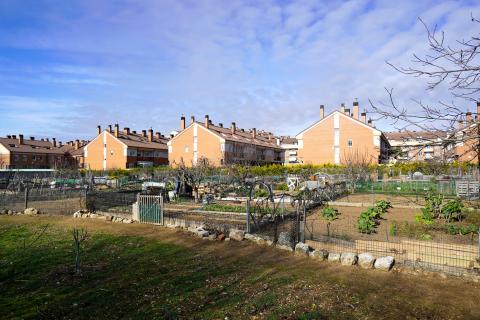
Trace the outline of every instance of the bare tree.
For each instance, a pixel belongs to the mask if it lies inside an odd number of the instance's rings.
[[[188,185],[192,188],[192,193],[196,203],[200,201],[199,193],[199,188],[203,181],[204,182],[206,176],[210,175],[212,173],[213,169],[209,162],[208,158],[199,158],[196,163],[192,163],[191,167],[186,166],[182,159],[177,169],[179,173],[180,178]]]
[[[430,28],[423,20],[419,19],[425,28],[427,36],[428,53],[424,55],[413,54],[412,66],[404,67],[397,66],[387,61],[387,64],[399,72],[406,75],[427,80],[427,90],[433,90],[442,84],[446,85],[453,99],[461,98],[468,102],[477,101],[480,90],[480,67],[479,63],[480,43],[480,33],[472,35],[466,39],[458,39],[452,44],[446,43],[444,31],[438,32],[437,27]],[[474,153],[474,160],[480,160],[479,128],[470,113],[465,114],[464,110],[453,102],[447,103],[440,100],[437,105],[430,105],[416,99],[412,99],[415,108],[408,108],[399,104],[395,101],[393,88],[385,88],[388,96],[388,103],[375,103],[370,100],[370,104],[374,112],[378,115],[378,119],[391,119],[397,130],[418,130],[433,133],[425,141],[424,146],[428,146],[441,140],[448,151],[460,144],[467,144],[458,150],[447,155],[446,160],[456,152],[456,156],[460,159],[463,155]],[[470,18],[473,24],[479,25],[480,21],[472,16]]]
[[[349,152],[345,152],[341,159],[341,163],[345,167],[344,171],[346,180],[351,182],[351,192],[353,193],[355,190],[355,186],[357,182],[367,180],[369,177],[371,172],[370,167],[374,160],[366,149],[363,153],[357,148]]]
[[[88,236],[88,234],[86,230],[82,229],[78,229],[74,228],[73,231],[74,246],[75,260],[75,264],[74,273],[76,274],[80,274],[81,272],[81,261],[80,263],[81,247],[82,243],[87,240]]]

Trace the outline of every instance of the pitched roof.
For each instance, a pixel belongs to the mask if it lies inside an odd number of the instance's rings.
[[[168,148],[166,143],[170,140],[166,137],[162,137],[158,138],[154,135],[152,141],[149,141],[148,134],[145,138],[142,134],[130,132],[128,135],[120,131],[117,138],[123,143],[129,147],[144,148],[159,150],[167,150]]]
[[[397,132],[385,132],[385,136],[386,136],[388,140],[405,140],[409,139],[424,140],[429,140],[441,138],[445,138],[446,137],[446,133],[441,131],[401,131]]]
[[[1,137],[0,142],[3,146],[11,152],[31,153],[44,154],[64,154],[64,152],[61,148],[57,147],[53,147],[53,143],[49,141],[33,140],[24,139],[22,144],[20,144],[19,139],[9,138],[5,138]]]
[[[237,128],[233,134],[231,128],[220,127],[210,123],[207,129],[204,123],[200,122],[195,123],[219,136],[224,139],[229,141],[238,142],[260,146],[272,148],[281,148],[277,143],[277,137],[270,132],[266,132],[261,130],[256,132],[255,138],[253,138],[253,132]]]

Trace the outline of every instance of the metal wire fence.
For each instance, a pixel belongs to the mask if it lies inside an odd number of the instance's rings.
[[[371,233],[361,233],[357,227],[357,219],[340,219],[330,222],[323,219],[317,214],[311,214],[306,218],[305,231],[305,240],[311,247],[339,253],[348,252],[360,253],[368,252],[377,257],[384,256],[394,256],[397,262],[407,265],[462,275],[466,270],[477,271],[480,267],[480,246],[478,230],[464,235],[460,234],[448,234],[442,226],[426,227],[408,221],[400,222],[380,220],[377,228]]]

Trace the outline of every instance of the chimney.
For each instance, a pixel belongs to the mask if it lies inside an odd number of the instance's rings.
[[[320,120],[321,120],[323,119],[325,114],[324,113],[324,105],[320,105]]]
[[[368,125],[372,127],[373,127],[373,123],[371,119],[368,120]]]
[[[219,123],[219,125],[218,123],[219,127],[223,128],[223,123]]]
[[[11,135],[7,135],[7,138],[10,139],[13,137]]]
[[[170,138],[173,138],[174,136],[174,134],[170,134]]]
[[[148,138],[149,142],[152,142],[153,140],[153,129],[149,129],[148,132]]]
[[[207,129],[208,129],[210,124],[209,117],[208,115],[205,115],[205,119],[204,124]]]
[[[135,134],[138,132],[135,130],[133,130],[132,133]]]
[[[161,137],[162,137],[160,132],[156,132],[155,135],[156,139],[161,139]]]
[[[353,109],[352,114],[353,118],[359,120],[359,106],[358,101],[354,101],[353,104]]]
[[[192,124],[195,123],[195,117],[193,116],[191,116],[191,122]]]
[[[142,137],[146,137],[145,138],[147,137],[147,133],[146,130],[142,130]]]
[[[129,135],[130,133],[130,129],[127,127],[124,128],[124,133],[125,135]]]
[[[49,142],[49,138],[46,138],[46,141]]]
[[[78,150],[80,147],[80,143],[78,139],[76,140],[75,141],[75,150]]]
[[[463,120],[459,120],[458,123],[458,129],[461,130],[465,127],[464,126]]]
[[[54,138],[52,138],[52,145],[53,147],[57,147],[56,139]]]
[[[255,139],[256,139],[257,131],[256,133],[256,128],[253,128],[252,131],[252,138]]]
[[[23,145],[24,143],[24,139],[23,134],[19,134],[19,136],[18,141],[20,145]]]
[[[181,116],[180,123],[180,129],[183,130],[186,128],[185,117],[183,116]]]
[[[367,122],[366,117],[366,112],[362,112],[361,115],[361,122],[366,123]]]
[[[472,113],[468,111],[466,114],[466,119],[467,125],[471,124],[472,122]]]
[[[59,147],[63,147],[61,146],[63,145],[61,141],[59,141],[58,144]]]
[[[236,124],[237,123],[233,122],[231,124],[231,133],[234,134],[235,134],[236,130]]]
[[[477,103],[477,121],[480,121],[480,101],[478,102]]]
[[[33,141],[35,140],[35,137],[30,137],[30,140]]]
[[[343,113],[345,113],[345,107],[344,103],[342,103],[340,108],[340,112]]]
[[[112,125],[108,125],[108,132],[111,133],[112,133]]]
[[[345,114],[349,116],[352,115],[350,113],[350,109],[348,108],[346,109],[345,110]]]
[[[101,126],[99,125],[97,125],[97,134],[98,136],[101,132]]]
[[[114,129],[115,127],[114,132],[115,137],[117,137],[118,139],[119,135],[119,125],[117,124],[115,124]]]

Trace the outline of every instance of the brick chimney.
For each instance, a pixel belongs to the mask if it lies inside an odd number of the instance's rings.
[[[204,126],[208,129],[210,124],[209,117],[209,115],[205,115]]]
[[[373,127],[373,122],[370,118],[368,121],[368,125],[372,127]]]
[[[340,108],[340,112],[343,113],[345,113],[345,105],[346,104],[342,103]]]
[[[473,121],[472,117],[472,113],[469,111],[467,112],[466,113],[466,121],[467,125],[471,124]]]
[[[235,134],[236,130],[236,124],[237,123],[233,122],[231,124],[230,130],[231,128],[231,133],[234,134]]]
[[[195,116],[191,116],[191,122],[192,124],[195,123]]]
[[[358,101],[354,101],[353,104],[353,110],[352,114],[353,118],[359,120],[359,106]]]
[[[345,114],[349,116],[352,115],[350,113],[350,109],[348,108],[345,109]]]
[[[181,116],[180,121],[180,129],[183,130],[186,128],[185,117],[183,116]]]
[[[156,139],[161,139],[161,137],[162,137],[160,132],[156,132],[155,135]]]
[[[257,128],[253,128],[252,131],[252,138],[255,139],[256,139],[257,134],[256,129]]]
[[[101,126],[99,125],[97,125],[97,134],[98,136],[101,132]]]
[[[367,123],[366,116],[366,112],[362,112],[361,115],[361,122],[365,123],[365,124]]]
[[[153,129],[149,129],[148,132],[148,138],[149,142],[152,142],[153,140]]]
[[[33,137],[30,137],[30,140],[33,141],[35,140],[35,137],[31,136]]]
[[[324,105],[320,105],[320,120],[322,120],[324,118],[325,114],[324,109]]]
[[[115,124],[114,129],[115,127],[114,132],[114,133],[115,137],[117,137],[118,139],[119,135],[119,124]]]
[[[142,137],[146,137],[145,138],[147,137],[147,131],[146,130],[142,130]]]
[[[112,133],[112,125],[108,125],[108,132],[111,133]]]
[[[77,138],[77,140],[75,140],[75,150],[78,150],[80,147],[80,142]]]
[[[219,123],[219,125],[218,123],[219,127],[223,128],[223,123]]]
[[[23,134],[19,134],[18,139],[19,144],[22,145],[24,144],[24,139]]]
[[[59,141],[58,144],[59,147],[63,147],[61,146],[63,145],[61,141]]]
[[[56,138],[52,138],[52,145],[53,147],[57,147],[57,145]]]
[[[130,133],[130,129],[127,127],[124,128],[124,133],[125,135],[129,135]]]

